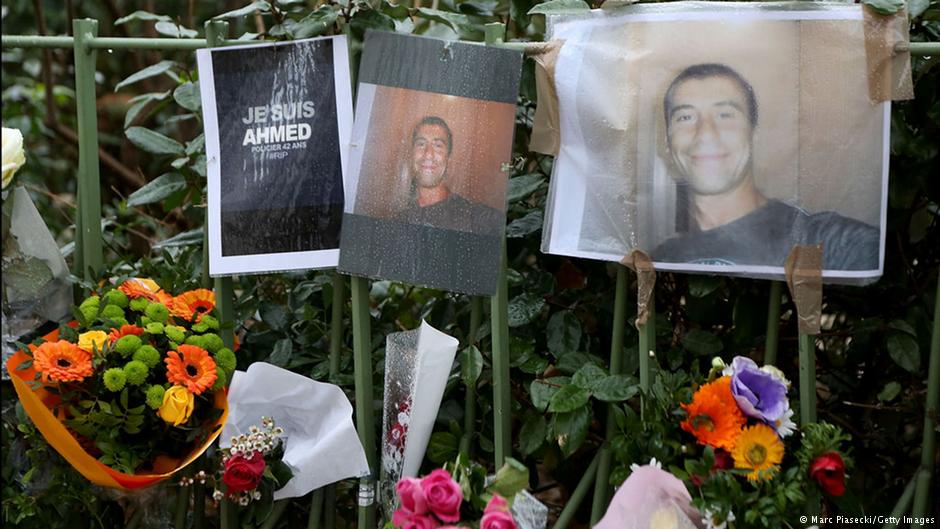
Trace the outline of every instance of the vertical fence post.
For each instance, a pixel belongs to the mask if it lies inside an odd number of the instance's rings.
[[[80,254],[82,259],[76,259],[76,265],[82,268],[76,271],[76,276],[89,280],[94,280],[103,269],[103,246],[101,228],[101,209],[100,180],[98,158],[98,141],[95,72],[97,52],[91,47],[91,42],[98,36],[98,21],[90,19],[73,19],[75,83],[79,143],[77,225],[76,255]]]
[[[916,489],[914,499],[913,516],[923,518],[928,512],[930,486],[935,464],[937,414],[940,407],[940,273],[938,273],[931,343],[928,371],[927,394],[924,413],[924,426],[920,469],[916,478]]]
[[[775,365],[777,361],[777,356],[779,337],[779,322],[781,305],[782,285],[782,281],[770,281],[770,288],[768,306],[764,361],[765,365]]]
[[[815,359],[815,340],[813,335],[799,333],[799,361],[800,395],[801,426],[816,422],[816,388]]]
[[[505,234],[503,234],[502,241],[501,262],[497,282],[497,292],[491,299],[492,366],[493,372],[493,392],[495,465],[499,469],[511,454],[511,401],[510,368],[508,345],[508,289],[506,277],[507,253]],[[490,23],[485,25],[485,41],[488,46],[503,42],[505,28],[502,23]]]
[[[375,493],[374,476],[377,471],[374,423],[373,391],[372,380],[371,327],[369,307],[369,283],[366,278],[352,276],[350,280],[351,287],[355,388],[355,399],[356,425],[372,475],[360,479],[358,503],[358,527],[362,529],[373,529],[375,525]]]
[[[607,507],[609,500],[609,480],[612,455],[610,445],[615,433],[615,422],[613,410],[614,403],[607,403],[605,442],[600,451],[591,516],[591,525],[596,524],[602,517]],[[622,368],[624,329],[626,317],[626,309],[627,269],[621,264],[617,269],[610,355],[610,375],[620,374]]]

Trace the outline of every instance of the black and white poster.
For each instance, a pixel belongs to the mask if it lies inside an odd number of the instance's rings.
[[[197,50],[207,154],[209,269],[212,276],[332,267],[337,264],[344,198],[344,171],[352,122],[352,105],[346,37],[339,36],[272,44],[257,44]]]
[[[754,277],[782,277],[786,258],[794,245],[823,244],[823,277],[826,282],[863,283],[881,276],[885,241],[890,102],[873,102],[869,99],[863,14],[861,5],[669,2],[637,5],[616,11],[598,10],[575,16],[550,18],[553,39],[564,40],[555,68],[561,135],[546,212],[542,249],[548,253],[617,261],[637,248],[650,254],[658,270],[730,274]]]
[[[505,201],[522,59],[521,53],[500,48],[371,31],[366,34],[360,71],[355,122],[351,150],[339,270],[349,274],[392,280],[476,295],[490,295],[495,292],[505,220]]]

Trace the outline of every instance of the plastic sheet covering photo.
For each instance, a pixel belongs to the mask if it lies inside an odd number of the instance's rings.
[[[344,198],[344,170],[352,121],[352,105],[346,37],[339,36],[272,44],[256,44],[197,50],[207,156],[209,269],[212,276],[334,267],[337,262]]]
[[[339,270],[348,274],[398,281],[476,295],[494,295],[505,222],[506,191],[522,58],[521,53],[493,47],[380,32],[367,32],[361,61],[342,236]]]
[[[388,335],[386,345],[380,488],[380,499],[389,517],[396,507],[397,497],[394,486],[402,477],[417,477],[430,438],[456,354],[458,340],[441,332],[423,321],[418,329]]]
[[[274,500],[301,496],[315,489],[343,479],[368,475],[369,469],[365,454],[352,420],[352,407],[342,389],[335,385],[319,382],[264,362],[257,362],[250,365],[246,372],[235,371],[229,393],[229,419],[220,436],[220,447],[230,447],[232,437],[245,433],[264,416],[273,418],[278,426],[284,428],[285,450],[282,461],[291,467],[294,476],[281,488],[273,493]]]
[[[549,18],[551,39],[563,42],[554,65],[554,87],[558,95],[560,140],[545,217],[543,252],[618,262],[636,248],[651,255],[657,270],[783,278],[785,259],[795,245],[823,244],[823,282],[868,283],[881,275],[884,257],[890,103],[871,98],[865,45],[874,37],[866,33],[862,6],[830,3],[676,3],[639,5]]]

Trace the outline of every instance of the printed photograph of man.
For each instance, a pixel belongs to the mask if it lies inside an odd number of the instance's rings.
[[[436,116],[426,116],[415,125],[410,137],[411,149],[407,160],[411,186],[411,191],[405,208],[396,215],[396,219],[404,222],[432,226],[445,229],[494,234],[498,235],[504,223],[503,213],[485,204],[467,199],[451,189],[448,179],[448,165],[454,150],[454,135],[446,121]]]
[[[757,265],[782,266],[793,245],[823,244],[825,270],[870,270],[879,268],[879,233],[875,227],[830,211],[814,213],[769,197],[755,183],[753,146],[755,135],[761,127],[758,97],[750,83],[731,67],[717,63],[702,63],[686,67],[669,83],[662,104],[666,135],[666,155],[677,186],[676,224],[679,234],[657,246],[652,253],[653,261],[710,265]]]

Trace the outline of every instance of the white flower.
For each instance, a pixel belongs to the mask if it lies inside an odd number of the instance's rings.
[[[710,507],[706,507],[704,511],[704,517],[702,521],[706,529],[726,529],[728,522],[736,521],[733,512],[729,511],[722,521],[718,524],[714,519],[720,514],[717,509],[713,511]]]
[[[17,129],[2,127],[2,188],[5,189],[10,183],[15,173],[25,162],[25,158],[22,133]]]
[[[781,418],[774,422],[773,426],[780,439],[785,438],[791,435],[795,432],[797,427],[794,421],[791,419],[794,414],[793,408],[788,408]]]

